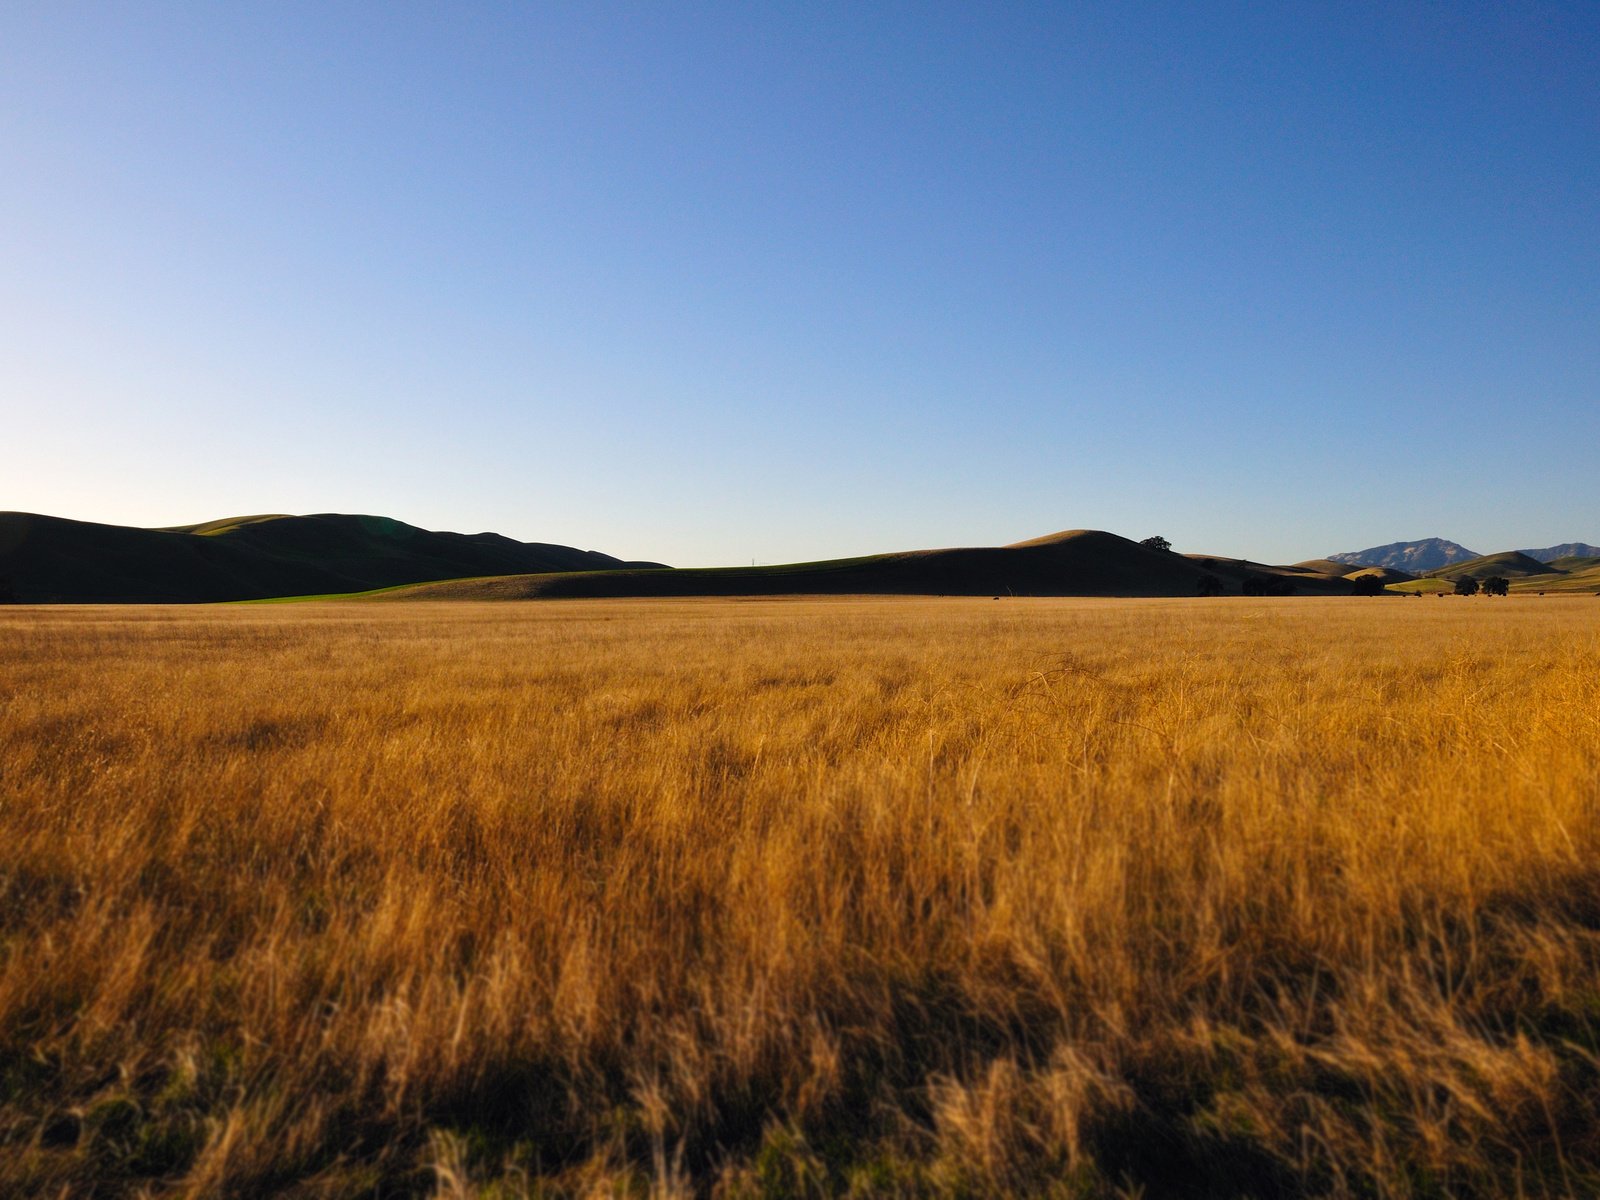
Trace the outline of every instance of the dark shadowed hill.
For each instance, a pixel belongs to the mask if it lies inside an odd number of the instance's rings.
[[[1201,559],[1149,548],[1108,532],[1073,530],[1007,546],[916,551],[779,566],[664,570],[622,570],[603,573],[561,574],[453,581],[407,588],[384,594],[395,599],[479,599],[592,598],[814,594],[1085,596],[1194,596],[1207,576],[1220,580],[1224,593],[1239,594],[1245,579],[1283,577],[1285,590],[1325,594],[1349,594],[1349,581],[1228,559]]]
[[[1332,576],[1352,581],[1374,575],[1385,584],[1405,582],[1416,578],[1411,573],[1388,567],[1358,567],[1328,559],[1317,559],[1304,561],[1282,569]]]
[[[388,518],[337,514],[238,518],[179,528],[156,530],[81,522],[28,513],[4,512],[0,514],[0,579],[23,602],[199,602],[350,592],[447,578],[554,571],[607,571],[633,565],[605,554],[552,544],[524,543],[492,533],[467,534],[432,532]]]

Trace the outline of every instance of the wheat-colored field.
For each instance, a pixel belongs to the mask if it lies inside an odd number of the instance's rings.
[[[1235,600],[800,600],[0,609],[0,1195],[80,1195],[1341,1196],[1579,1196],[1600,1190],[1600,607],[1594,599]]]

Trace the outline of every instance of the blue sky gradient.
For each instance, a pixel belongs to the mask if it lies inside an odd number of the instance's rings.
[[[1600,537],[1591,483],[1600,422],[1600,5],[1516,3],[1384,4],[82,4],[21,0],[0,8],[0,507],[151,526],[255,512],[374,511],[433,528],[494,531],[690,565],[784,561],[926,546],[1003,543],[1073,526],[1169,536],[1178,548],[1285,562],[1402,538],[1449,536],[1484,551]]]

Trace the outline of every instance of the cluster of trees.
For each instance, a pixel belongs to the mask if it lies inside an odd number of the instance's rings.
[[[1278,577],[1251,576],[1242,581],[1241,595],[1255,597],[1292,595],[1295,591],[1292,581]],[[1214,574],[1204,573],[1197,582],[1197,594],[1201,596],[1219,596],[1225,594],[1226,588],[1223,580]]]
[[[1245,579],[1241,586],[1241,594],[1248,596],[1286,596],[1294,594],[1294,586],[1292,582],[1281,577],[1272,577],[1252,576]]]
[[[1241,586],[1241,595],[1256,597],[1293,595],[1296,590],[1291,580],[1278,576],[1251,575],[1245,578]],[[1467,576],[1456,580],[1454,594],[1468,596],[1479,594],[1504,596],[1508,594],[1509,580],[1502,576],[1491,576],[1483,579]],[[1358,596],[1370,596],[1386,594],[1386,584],[1380,575],[1362,575],[1351,581],[1351,593]],[[1219,596],[1225,594],[1226,588],[1223,579],[1207,571],[1197,582],[1197,594],[1201,596]],[[1158,536],[1145,539],[1139,544],[1158,550],[1170,550],[1170,542]],[[1215,568],[1215,560],[1203,559],[1199,561],[1203,567]]]
[[[1501,576],[1490,576],[1481,581],[1470,576],[1457,579],[1453,594],[1464,596],[1471,596],[1481,592],[1486,595],[1507,596],[1509,588],[1509,580]]]

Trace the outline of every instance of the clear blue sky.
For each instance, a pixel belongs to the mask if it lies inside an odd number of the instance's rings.
[[[1012,541],[1074,526],[1170,537],[1178,548],[1288,561],[1395,539],[1445,535],[1481,551],[1600,537],[1600,4],[861,4],[83,3],[9,0],[0,19],[0,507],[151,526],[255,512],[374,511],[433,528],[502,533],[693,565]]]

